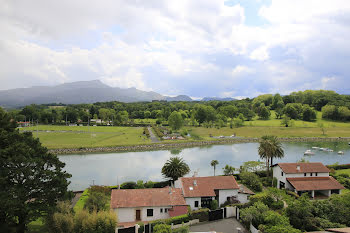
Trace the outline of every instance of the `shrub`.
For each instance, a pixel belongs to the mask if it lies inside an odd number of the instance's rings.
[[[260,177],[261,183],[262,181],[263,186],[268,187],[272,187],[272,183],[273,181],[272,177],[262,177],[261,179]]]
[[[332,164],[334,165],[328,165],[326,166],[330,169],[338,170],[345,169],[350,169],[350,164],[339,164],[341,165],[337,164]]]
[[[261,182],[259,178],[256,174],[248,172],[244,172],[240,174],[240,177],[242,181],[242,183],[246,185],[251,189],[256,192],[258,192],[262,191],[262,187],[263,187]]]
[[[190,212],[189,215],[189,217],[191,220],[195,219],[199,219],[200,223],[201,222],[209,221],[209,209],[205,208],[202,209]]]
[[[172,233],[188,233],[189,231],[189,227],[187,226],[182,226],[182,227],[175,229],[172,230]]]
[[[125,182],[121,184],[120,188],[123,189],[135,189],[137,186],[136,182]]]
[[[212,200],[210,204],[210,208],[211,210],[215,210],[218,209],[218,201],[216,200]]]
[[[144,133],[147,137],[148,139],[150,136],[150,134],[147,128],[148,127],[144,127],[143,135]]]
[[[98,212],[102,210],[106,210],[106,205],[108,200],[107,196],[103,193],[97,192],[90,192],[89,196],[86,201],[84,208],[88,209],[90,211],[88,212],[96,211]]]
[[[154,233],[171,233],[171,226],[164,224],[158,224],[156,225],[155,225],[153,229]]]
[[[93,187],[92,185],[89,189],[89,191],[90,193],[95,192],[104,193],[106,195],[110,195],[111,193],[111,188],[109,186],[105,186],[95,185]]]
[[[278,181],[276,177],[273,177],[273,181],[272,181],[274,189],[275,188],[277,188]]]
[[[173,224],[175,225],[187,222],[191,221],[190,220],[190,216],[189,218],[188,214],[186,214],[184,215],[176,216],[165,220],[165,223],[169,225]]]

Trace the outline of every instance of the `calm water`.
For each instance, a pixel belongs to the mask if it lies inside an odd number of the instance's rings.
[[[204,176],[213,175],[213,169],[210,165],[211,160],[215,159],[220,162],[216,169],[216,174],[222,174],[222,167],[228,164],[237,168],[245,161],[256,160],[260,160],[257,151],[258,143],[241,143],[243,144],[220,145],[170,150],[136,152],[114,153],[63,155],[59,156],[60,160],[66,163],[66,170],[72,175],[70,189],[75,190],[82,190],[93,184],[104,185],[115,185],[127,181],[147,180],[158,181],[162,181],[161,169],[168,158],[175,154],[183,157],[190,167],[191,171],[189,175],[192,175],[194,171],[197,171],[199,176]],[[311,162],[322,162],[325,164],[333,164],[337,162],[341,164],[346,163],[350,163],[350,147],[347,142],[309,142],[307,143],[297,142],[291,143],[284,143],[283,146],[285,153],[285,158],[275,161],[288,162],[295,162],[304,157]],[[332,152],[315,151],[316,154],[312,156],[303,156],[304,151],[314,146],[325,147],[335,150]],[[344,155],[337,155],[338,150],[344,151]]]

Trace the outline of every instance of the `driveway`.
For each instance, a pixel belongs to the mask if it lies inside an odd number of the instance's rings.
[[[154,143],[161,142],[159,140],[154,134],[151,127],[147,127],[148,130],[150,135],[151,141]]]
[[[216,231],[214,232],[231,233],[237,233],[237,229],[235,228],[241,228],[241,233],[246,233],[250,232],[246,230],[241,223],[240,223],[234,218],[229,218],[227,219],[226,219],[214,221],[202,223],[196,225],[190,226],[190,232],[211,232]]]

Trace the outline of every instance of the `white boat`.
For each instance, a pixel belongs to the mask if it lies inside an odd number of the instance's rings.
[[[325,151],[330,152],[335,152],[331,149],[328,149]]]
[[[312,149],[321,149],[318,147],[312,147]]]
[[[315,153],[310,150],[306,150],[304,153],[304,155],[314,155]]]
[[[326,149],[324,148],[319,148],[320,151],[324,151]]]
[[[344,152],[342,151],[338,151],[338,154],[344,154]]]

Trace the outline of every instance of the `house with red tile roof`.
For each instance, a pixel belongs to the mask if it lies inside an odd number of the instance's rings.
[[[300,195],[305,192],[309,193],[312,198],[317,197],[328,197],[332,194],[340,194],[341,190],[345,188],[340,183],[329,175],[329,169],[321,163],[279,163],[272,166],[273,172],[273,177],[277,179],[277,187],[281,189],[283,188],[291,190],[299,194]]]
[[[187,204],[182,193],[182,189],[166,187],[168,188],[137,189],[113,189],[111,195],[111,209],[116,212],[119,224],[137,222],[145,222],[177,216],[188,213]]]
[[[191,208],[193,210],[205,207],[210,207],[210,203],[214,200],[218,201],[219,206],[223,204],[227,201],[235,200],[239,202],[244,203],[248,202],[248,197],[254,193],[247,188],[243,186],[239,186],[234,177],[232,176],[211,176],[209,177],[182,177],[175,181],[175,187],[181,189],[186,202]]]

